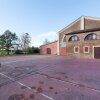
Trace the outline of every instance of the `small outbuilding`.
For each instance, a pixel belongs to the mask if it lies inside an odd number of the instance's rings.
[[[56,41],[43,45],[40,46],[40,54],[43,55],[48,55],[46,54],[51,55],[56,55],[57,53],[57,41]]]

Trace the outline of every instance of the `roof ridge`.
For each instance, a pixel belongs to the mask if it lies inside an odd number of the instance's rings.
[[[58,41],[59,40],[55,40],[55,41],[50,42],[46,44],[40,45],[43,46],[54,43]]]
[[[95,17],[82,15],[83,16],[81,16],[74,21],[72,22],[68,25],[56,33],[61,33],[62,32],[68,28],[72,26],[70,25],[72,25],[76,22],[80,20],[83,21],[80,19],[84,18],[87,19],[96,20],[100,20],[100,18],[99,17]]]

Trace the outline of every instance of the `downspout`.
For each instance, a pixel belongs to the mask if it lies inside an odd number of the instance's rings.
[[[60,41],[59,32],[57,32],[57,36],[58,40],[57,45],[57,55],[60,55]]]

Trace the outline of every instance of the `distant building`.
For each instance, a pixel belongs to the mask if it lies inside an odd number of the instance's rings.
[[[58,32],[57,34],[59,38],[58,39],[57,43],[55,44],[57,47],[57,55],[61,55],[72,56],[78,58],[100,58],[100,18],[91,17],[83,16],[79,18],[63,29]],[[52,53],[53,52],[53,48],[51,48]],[[48,45],[48,49],[49,47],[51,45]],[[42,47],[42,52],[44,51]]]
[[[44,55],[47,54],[56,55],[57,53],[57,43],[59,42],[56,41],[43,45],[40,46],[40,54]]]

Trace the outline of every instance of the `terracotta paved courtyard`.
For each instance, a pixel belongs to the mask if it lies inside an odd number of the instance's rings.
[[[100,60],[86,59],[75,59],[64,56],[41,56],[35,55],[37,56],[32,55],[34,56],[21,56],[5,57],[1,57],[0,60],[1,64],[0,71],[0,100],[100,100]]]

